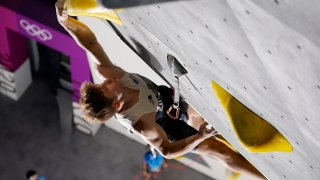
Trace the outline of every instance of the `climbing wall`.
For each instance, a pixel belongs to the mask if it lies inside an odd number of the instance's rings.
[[[118,14],[124,25],[112,25],[120,37],[129,46],[153,69],[171,85],[175,81],[168,67],[166,59],[167,52],[174,55],[187,70],[188,75],[181,77],[181,93],[191,105],[201,113],[233,145],[269,179],[320,179],[320,146],[318,142],[320,123],[320,13],[320,1],[314,0],[305,1],[299,0],[286,1],[282,0],[267,1],[257,0],[199,0],[195,1],[179,1],[128,8]],[[212,80],[216,82],[254,112],[265,119],[273,125],[289,140],[293,147],[293,153],[249,153],[241,147],[232,130],[226,116],[213,91],[211,85]]]

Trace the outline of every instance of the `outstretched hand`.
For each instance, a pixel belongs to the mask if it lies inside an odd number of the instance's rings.
[[[62,27],[64,27],[67,32],[73,37],[80,47],[85,48],[83,49],[88,49],[90,45],[96,43],[96,38],[93,32],[83,23],[71,17],[67,14],[67,10],[65,4],[65,0],[58,0],[55,5],[56,10],[56,14],[58,22],[60,23]]]
[[[65,8],[64,6],[65,0],[59,0],[55,3],[56,13],[57,19],[59,23],[63,26],[64,26],[64,22],[67,20],[68,16],[66,12],[65,13]]]
[[[205,122],[200,126],[198,134],[205,138],[208,138],[217,134],[219,132],[217,131],[212,127],[209,129],[207,127],[208,123],[206,122]]]

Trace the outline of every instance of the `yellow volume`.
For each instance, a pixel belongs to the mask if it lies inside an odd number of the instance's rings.
[[[98,2],[95,0],[66,0],[64,6],[68,15],[73,16],[87,16],[105,19],[111,21],[120,25],[122,25],[122,21],[121,20],[118,16],[116,12],[122,11],[123,9],[112,10],[114,9],[108,9],[104,7]]]
[[[250,110],[220,86],[212,81],[212,85],[213,89],[223,108],[228,118],[234,132],[237,137],[242,145],[247,151],[252,152],[276,152],[274,151],[283,152],[292,152],[292,147],[289,142],[278,130],[265,120],[260,117]]]

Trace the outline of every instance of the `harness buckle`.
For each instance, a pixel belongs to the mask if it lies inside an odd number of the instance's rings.
[[[174,104],[170,106],[170,107],[166,112],[169,117],[173,119],[178,119],[180,111],[180,107]]]

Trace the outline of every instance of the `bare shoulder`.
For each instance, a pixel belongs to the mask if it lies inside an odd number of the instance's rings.
[[[153,120],[146,116],[147,117],[143,117],[138,120],[133,127],[137,133],[139,133],[145,139],[149,141],[157,141],[161,139],[167,139],[167,137],[164,131],[161,126],[160,126]]]
[[[151,120],[144,117],[141,118],[137,121],[133,127],[138,133],[145,136],[146,135],[150,134],[150,132],[152,132],[154,128],[155,124],[154,124],[155,122]]]
[[[97,65],[97,69],[100,75],[106,78],[112,78],[121,79],[127,72],[120,67],[118,66],[107,67],[102,65]]]

